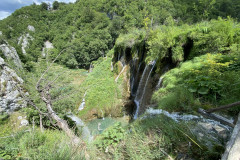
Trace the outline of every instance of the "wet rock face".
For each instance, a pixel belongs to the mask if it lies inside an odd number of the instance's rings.
[[[15,72],[15,71],[9,68],[1,57],[0,58],[0,112],[5,112],[10,113],[14,111],[24,107],[27,105],[23,98],[22,99],[21,94],[16,87],[21,87],[22,83],[23,85],[23,81]],[[24,94],[26,93],[21,93]]]
[[[198,125],[198,127],[200,127],[206,131],[206,132],[210,132],[214,133],[220,137],[224,139],[226,139],[228,137],[229,133],[229,131],[225,128],[219,125],[215,124],[199,122]]]
[[[7,43],[3,44],[1,44],[0,47],[0,49],[5,57],[9,60],[12,60],[14,63],[18,68],[22,68],[21,60],[20,59],[15,48],[11,46]]]

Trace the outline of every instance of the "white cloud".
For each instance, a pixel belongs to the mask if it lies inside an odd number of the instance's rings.
[[[77,1],[75,0],[32,0],[32,2],[35,2],[37,4],[41,4],[42,2],[49,3],[54,3],[52,2],[57,1],[67,3],[71,3],[69,2],[73,3]]]
[[[10,15],[12,14],[9,12],[4,11],[0,11],[0,20],[1,20],[9,16]]]
[[[44,2],[52,4],[55,0],[5,0],[0,0],[1,1],[0,4],[1,4],[0,7],[0,20],[1,20],[7,17],[8,16],[17,9],[21,8],[21,7],[33,4],[34,1],[37,4],[42,4],[40,3]],[[73,3],[77,1],[75,0],[56,0],[57,1],[61,2],[70,3],[70,2]]]

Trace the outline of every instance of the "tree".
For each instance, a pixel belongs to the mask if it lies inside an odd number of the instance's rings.
[[[42,2],[41,7],[42,10],[48,10],[48,4],[44,2]]]
[[[36,82],[34,91],[35,90],[39,99],[45,104],[44,108],[38,107],[30,97],[31,96],[26,96],[23,91],[20,87],[16,86],[18,89],[22,97],[26,100],[28,104],[34,107],[36,111],[38,111],[40,118],[40,127],[42,130],[42,117],[45,116],[49,119],[52,124],[55,121],[57,123],[52,125],[56,126],[61,129],[65,132],[67,136],[71,138],[72,145],[76,147],[77,147],[81,146],[84,151],[86,149],[86,145],[84,141],[82,140],[77,136],[75,134],[70,128],[67,122],[63,119],[54,111],[53,106],[53,102],[67,97],[61,95],[57,98],[52,96],[51,89],[56,88],[55,83],[61,75],[57,75],[54,79],[50,80],[48,78],[47,74],[54,63],[62,53],[65,49],[58,54],[54,60],[50,63],[47,62],[47,67],[43,73],[40,76]],[[86,152],[85,151],[85,156],[88,160],[88,156]]]
[[[56,10],[59,8],[59,2],[58,1],[54,1],[53,4],[53,9]]]

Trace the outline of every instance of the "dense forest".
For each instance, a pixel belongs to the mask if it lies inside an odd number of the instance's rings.
[[[221,159],[227,143],[231,136],[233,127],[201,116],[198,111],[201,108],[206,110],[234,103],[240,101],[240,0],[78,0],[74,3],[66,3],[55,1],[51,5],[43,2],[39,5],[35,4],[18,9],[8,17],[0,21],[0,95],[0,159],[171,159],[217,159]],[[236,121],[240,110],[240,104],[226,110],[221,110],[217,114]],[[7,95],[12,96],[13,91],[18,94],[13,94],[18,101],[8,100]],[[81,140],[79,144],[73,143],[73,137]],[[22,125],[22,118],[27,121],[27,125]],[[11,77],[6,81],[8,73]],[[68,126],[66,131],[63,126]],[[23,106],[14,108],[13,106]]]

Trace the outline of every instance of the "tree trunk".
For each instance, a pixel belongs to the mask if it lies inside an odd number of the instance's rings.
[[[230,104],[222,106],[216,108],[210,109],[205,112],[210,113],[217,111],[230,108],[236,106],[240,105],[240,101]]]
[[[40,126],[41,132],[44,132],[44,130],[42,122],[42,116],[43,115],[39,114],[40,118]]]
[[[81,145],[85,143],[78,137],[74,134],[74,133],[69,127],[66,121],[60,118],[55,112],[52,108],[51,100],[51,96],[49,92],[49,91],[51,87],[49,86],[47,86],[45,90],[40,90],[38,85],[37,89],[41,95],[41,99],[45,102],[48,112],[49,116],[54,120],[57,122],[57,126],[63,130],[71,139],[73,144],[76,145],[80,145],[81,142]]]
[[[47,108],[49,113],[50,113],[50,117],[56,121],[57,122],[57,126],[63,130],[72,140],[73,143],[76,144],[80,144],[80,142],[82,143],[80,139],[80,138],[77,137],[74,133],[69,127],[66,121],[60,118],[53,110],[50,104],[47,104]]]
[[[199,114],[200,113],[204,116],[206,116],[210,118],[218,121],[222,123],[223,124],[227,125],[231,127],[232,127],[236,126],[229,120],[219,115],[212,113],[208,113],[204,110],[200,108],[198,110]]]

